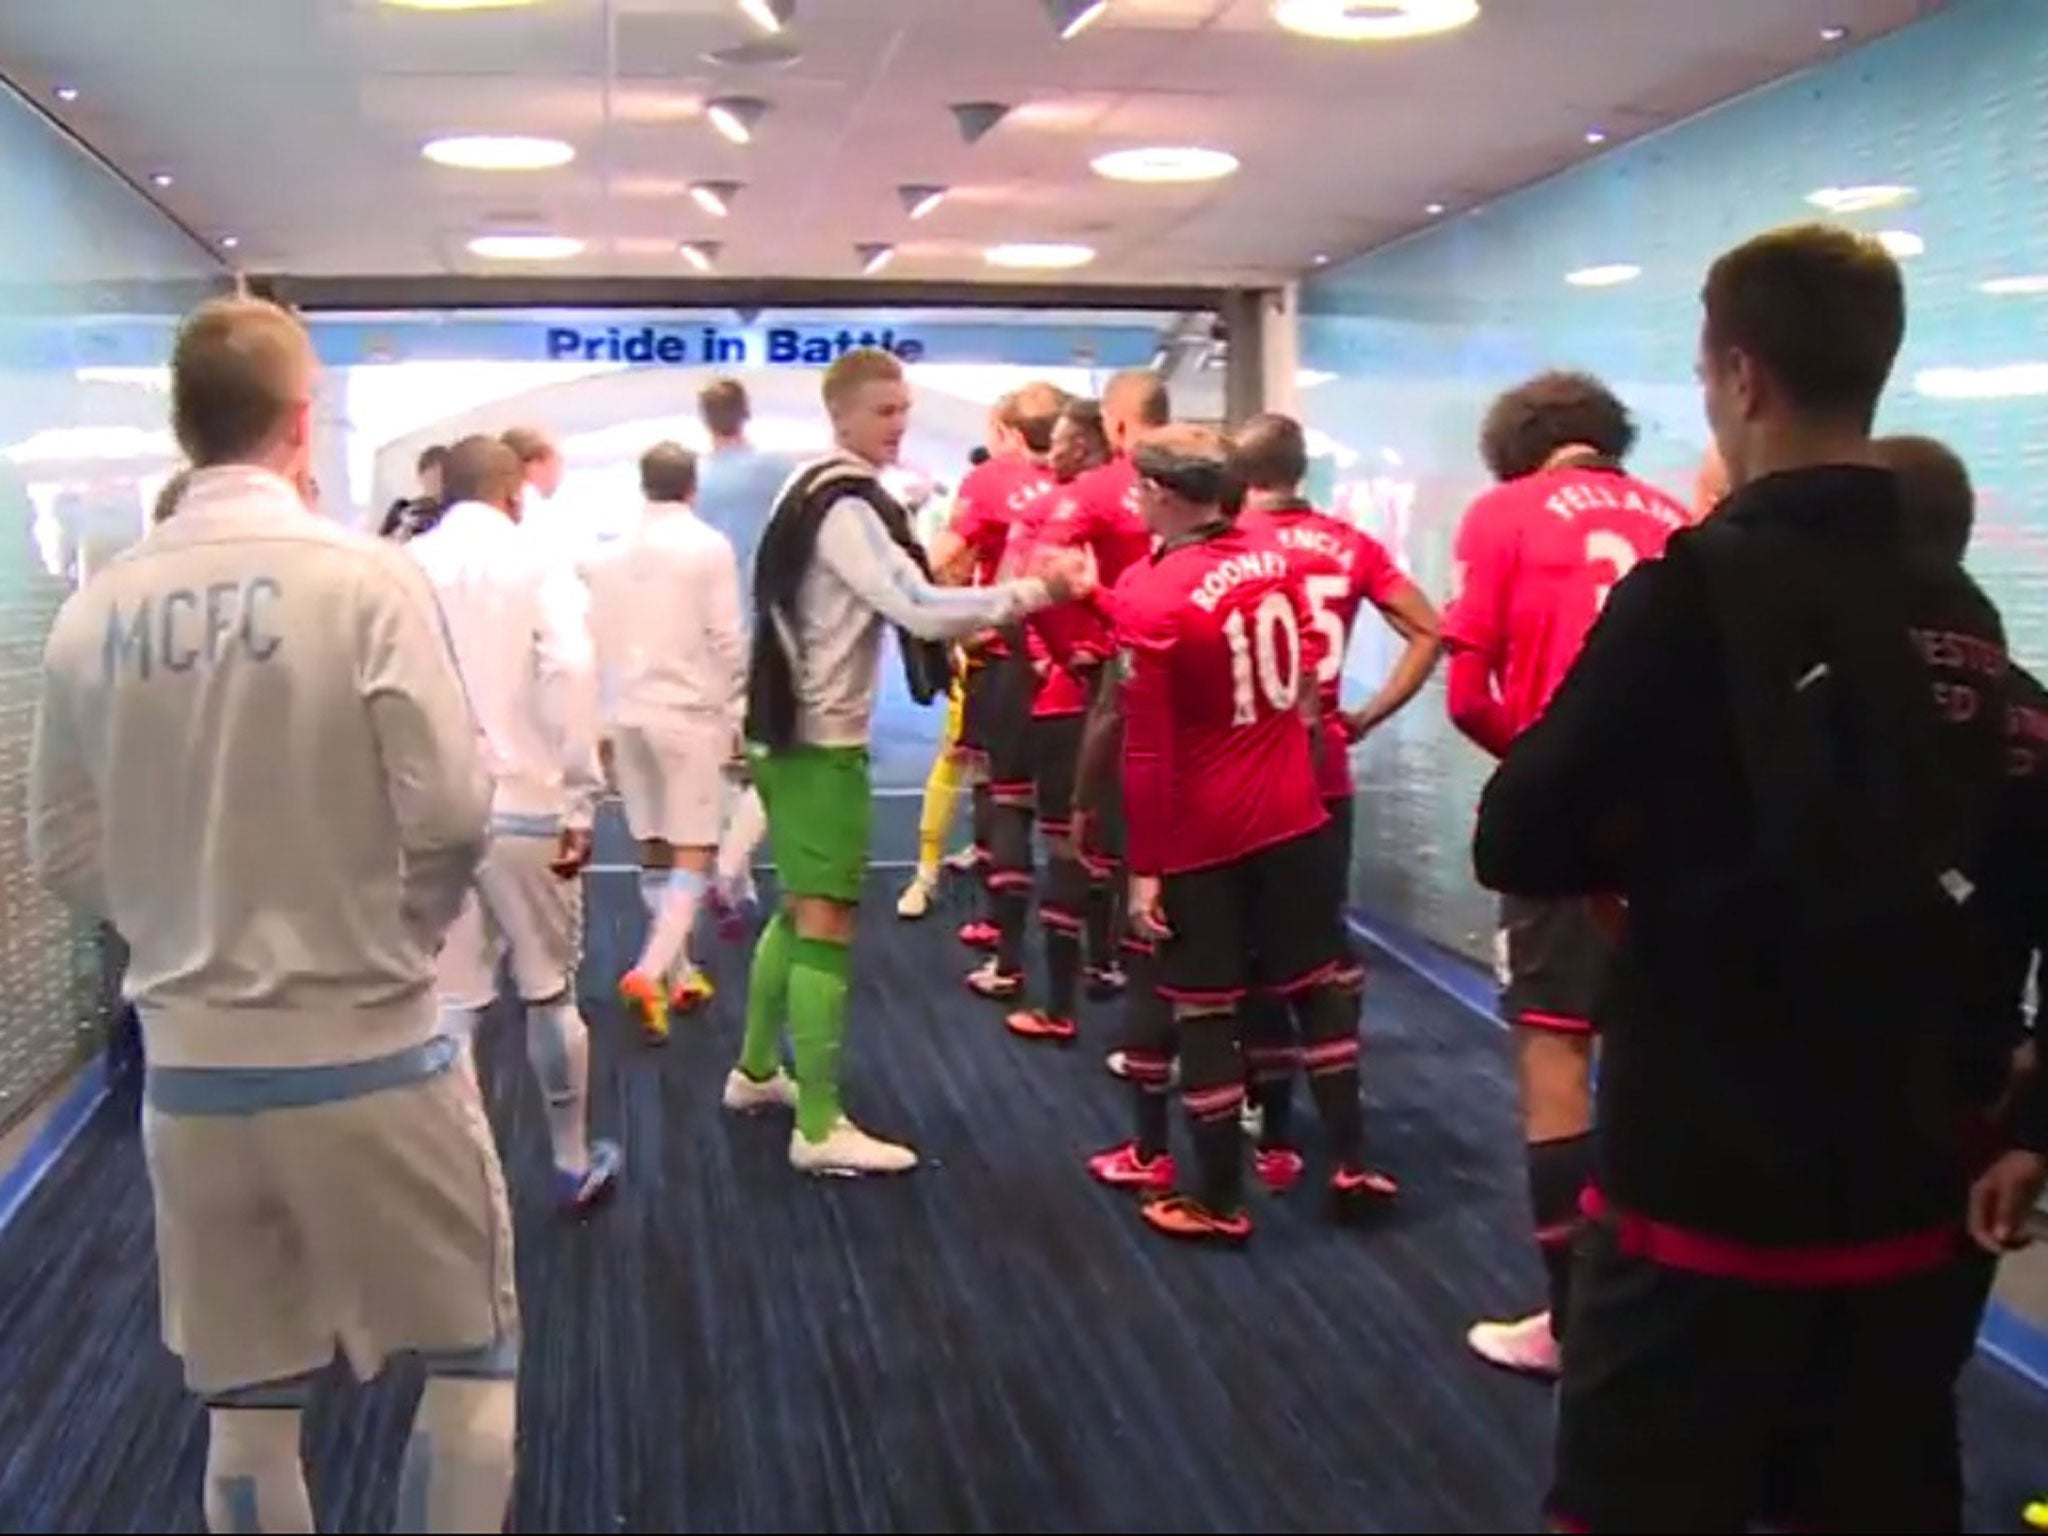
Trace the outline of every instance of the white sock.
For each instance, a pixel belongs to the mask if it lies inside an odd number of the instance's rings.
[[[216,1533],[311,1533],[315,1529],[300,1451],[301,1413],[298,1409],[212,1408],[209,1413],[209,1441],[203,1500],[207,1530]]]
[[[656,978],[695,974],[688,956],[689,941],[706,883],[703,875],[695,870],[675,869],[667,872],[665,893],[651,925],[636,969],[643,975]]]
[[[766,833],[766,813],[757,791],[751,785],[742,794],[727,822],[717,855],[716,870],[721,889],[729,893],[743,893],[752,891],[751,868],[755,852]]]
[[[402,1463],[397,1512],[391,1529],[402,1536],[425,1536],[429,1533],[497,1533],[504,1528],[514,1475],[517,1396],[515,1380],[428,1376]]]
[[[526,1006],[526,1036],[529,1060],[543,1097],[555,1166],[570,1173],[583,1173],[589,1166],[587,1125],[588,1115],[589,1037],[587,1027],[573,1001],[566,1000]]]
[[[651,919],[657,916],[661,907],[670,870],[661,868],[642,868],[639,877],[639,888],[643,905]]]

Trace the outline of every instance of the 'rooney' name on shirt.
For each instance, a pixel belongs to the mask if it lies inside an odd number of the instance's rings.
[[[1266,579],[1284,580],[1288,572],[1287,562],[1280,554],[1270,551],[1255,551],[1228,557],[1210,569],[1188,595],[1190,602],[1204,613],[1212,613],[1228,593],[1245,582]]]

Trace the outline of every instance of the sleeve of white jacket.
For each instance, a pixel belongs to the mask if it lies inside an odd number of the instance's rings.
[[[735,733],[743,727],[749,647],[740,600],[737,562],[732,543],[722,535],[717,535],[707,546],[705,583],[705,612],[708,646],[719,679],[727,683],[727,714]]]
[[[824,517],[817,536],[816,555],[853,592],[888,620],[921,639],[940,641],[958,638],[1007,623],[1048,603],[1044,583],[1031,579],[973,587],[942,587],[927,580],[907,554],[890,538],[874,508],[860,498],[846,497],[836,502]]]
[[[83,758],[74,725],[60,653],[68,626],[61,615],[45,653],[41,691],[34,724],[28,791],[28,849],[34,875],[71,908],[102,921],[109,917],[103,819],[98,794]]]
[[[395,813],[404,860],[400,908],[407,927],[425,948],[437,949],[459,909],[487,843],[492,788],[481,757],[479,736],[436,599],[422,574],[408,561],[396,559],[372,566],[359,588],[358,677]]]
[[[598,749],[601,726],[599,683],[589,624],[589,593],[569,571],[550,571],[541,576],[538,588],[539,609],[536,639],[541,712],[558,730],[564,805],[563,826],[576,829],[590,829],[603,781]]]

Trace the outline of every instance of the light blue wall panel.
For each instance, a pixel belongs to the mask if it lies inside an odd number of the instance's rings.
[[[25,775],[42,643],[50,620],[79,570],[137,535],[146,498],[169,461],[163,395],[63,339],[85,323],[125,316],[164,319],[223,281],[215,261],[10,91],[0,85],[0,1129],[22,1114],[96,1042],[102,1008],[97,943],[26,874]],[[31,335],[58,339],[33,348],[15,344]]]
[[[1706,435],[1693,376],[1699,283],[1711,258],[1754,232],[1824,214],[1808,200],[1823,188],[1905,188],[1891,204],[1839,215],[1854,226],[1906,237],[1911,324],[1880,426],[1942,436],[1966,457],[1981,489],[1975,569],[2005,610],[2019,653],[2048,664],[2048,5],[2038,0],[1962,0],[1949,11],[1817,70],[1763,90],[1413,238],[1317,275],[1304,289],[1303,364],[1315,382],[1303,396],[1306,417],[1345,450],[1340,496],[1358,505],[1433,596],[1447,593],[1450,543],[1462,508],[1485,484],[1474,445],[1481,415],[1497,391],[1545,366],[1583,367],[1603,375],[1632,405],[1644,430],[1637,470],[1687,497]],[[1490,954],[1491,904],[1470,882],[1467,839],[1485,764],[1446,724],[1440,683],[1403,720],[1365,748],[1355,893],[1361,901],[1474,955]],[[1612,263],[1641,267],[1635,281],[1593,290],[1566,284],[1566,273]],[[1376,677],[1385,653],[1361,646],[1353,668]],[[1984,284],[2027,277],[2041,277],[2033,292],[1987,291]]]

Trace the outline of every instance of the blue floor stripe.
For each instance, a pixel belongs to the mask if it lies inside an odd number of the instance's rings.
[[[107,1094],[99,1062],[87,1065],[12,1166],[0,1174],[0,1235],[6,1230],[41,1182],[93,1115]]]
[[[1425,982],[1497,1028],[1505,1028],[1495,1007],[1496,983],[1482,966],[1395,925],[1354,912],[1349,919],[1350,928]],[[1979,1337],[1979,1349],[2039,1389],[2048,1393],[2048,1329],[1996,1299],[1989,1306]]]

